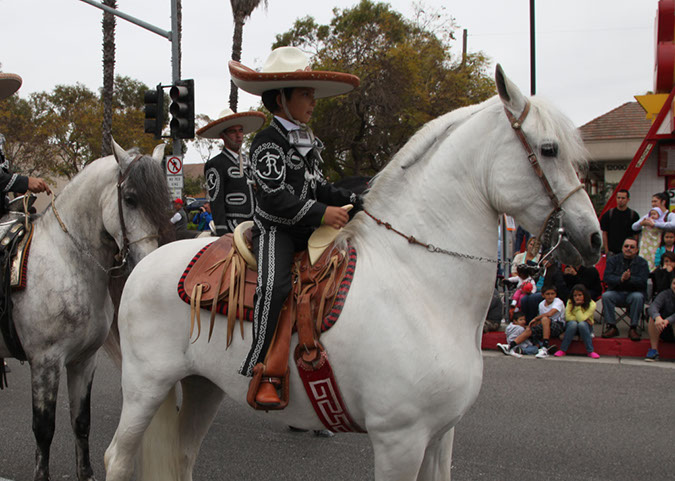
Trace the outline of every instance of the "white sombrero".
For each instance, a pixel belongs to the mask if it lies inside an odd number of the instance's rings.
[[[4,99],[10,96],[18,90],[22,84],[22,80],[20,76],[15,74],[5,73],[0,73],[0,99]]]
[[[293,87],[305,87],[314,88],[314,98],[325,98],[347,93],[359,86],[359,78],[350,74],[328,71],[314,71],[309,69],[309,60],[306,54],[296,47],[279,47],[271,52],[264,65],[262,71],[258,72],[234,61],[229,61],[229,70],[235,85],[245,91],[255,95],[262,95],[264,91]]]
[[[218,119],[211,122],[197,131],[197,135],[206,138],[220,138],[220,134],[224,131],[233,126],[240,125],[243,127],[243,133],[247,134],[258,130],[265,123],[265,115],[261,112],[253,111],[234,113],[231,109],[227,108],[220,112]]]

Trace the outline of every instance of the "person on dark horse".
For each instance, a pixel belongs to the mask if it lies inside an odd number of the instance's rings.
[[[244,135],[256,131],[263,125],[265,118],[264,113],[253,111],[235,113],[228,108],[221,112],[219,118],[198,130],[196,134],[204,138],[223,139],[223,150],[207,162],[204,167],[204,173],[208,191],[208,199],[210,204],[217,235],[222,235],[234,232],[235,227],[240,223],[252,219],[254,210],[254,196],[250,179],[248,159],[244,158],[241,151]]]

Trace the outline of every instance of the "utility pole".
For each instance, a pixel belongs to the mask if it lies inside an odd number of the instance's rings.
[[[530,0],[530,75],[530,88],[530,94],[535,96],[536,92],[536,65],[535,42],[535,0]]]

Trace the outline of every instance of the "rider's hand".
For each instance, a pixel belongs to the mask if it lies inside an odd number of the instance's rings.
[[[323,224],[339,229],[345,226],[349,219],[348,212],[344,209],[340,207],[328,206],[326,209],[323,219]]]
[[[43,179],[34,177],[28,177],[28,190],[34,193],[46,192],[47,194],[51,194],[51,190],[47,184]]]

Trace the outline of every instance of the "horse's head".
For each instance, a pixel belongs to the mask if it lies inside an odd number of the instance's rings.
[[[117,162],[117,182],[107,195],[103,215],[104,229],[113,237],[121,253],[126,256],[127,264],[132,267],[153,250],[157,248],[159,235],[167,226],[169,215],[169,194],[165,176],[161,167],[165,144],[158,145],[154,150],[152,156],[131,155],[113,141],[114,155]]]
[[[527,99],[507,77],[499,64],[496,70],[496,81],[498,92],[506,114],[502,116],[501,124],[508,133],[499,147],[499,155],[495,162],[492,178],[492,204],[513,217],[531,233],[549,235],[551,244],[556,243],[560,235],[558,228],[562,225],[564,233],[556,255],[564,263],[593,265],[599,258],[602,239],[596,213],[586,192],[582,187],[577,174],[578,169],[585,168],[585,150],[580,137],[570,120],[547,104],[536,98]]]

